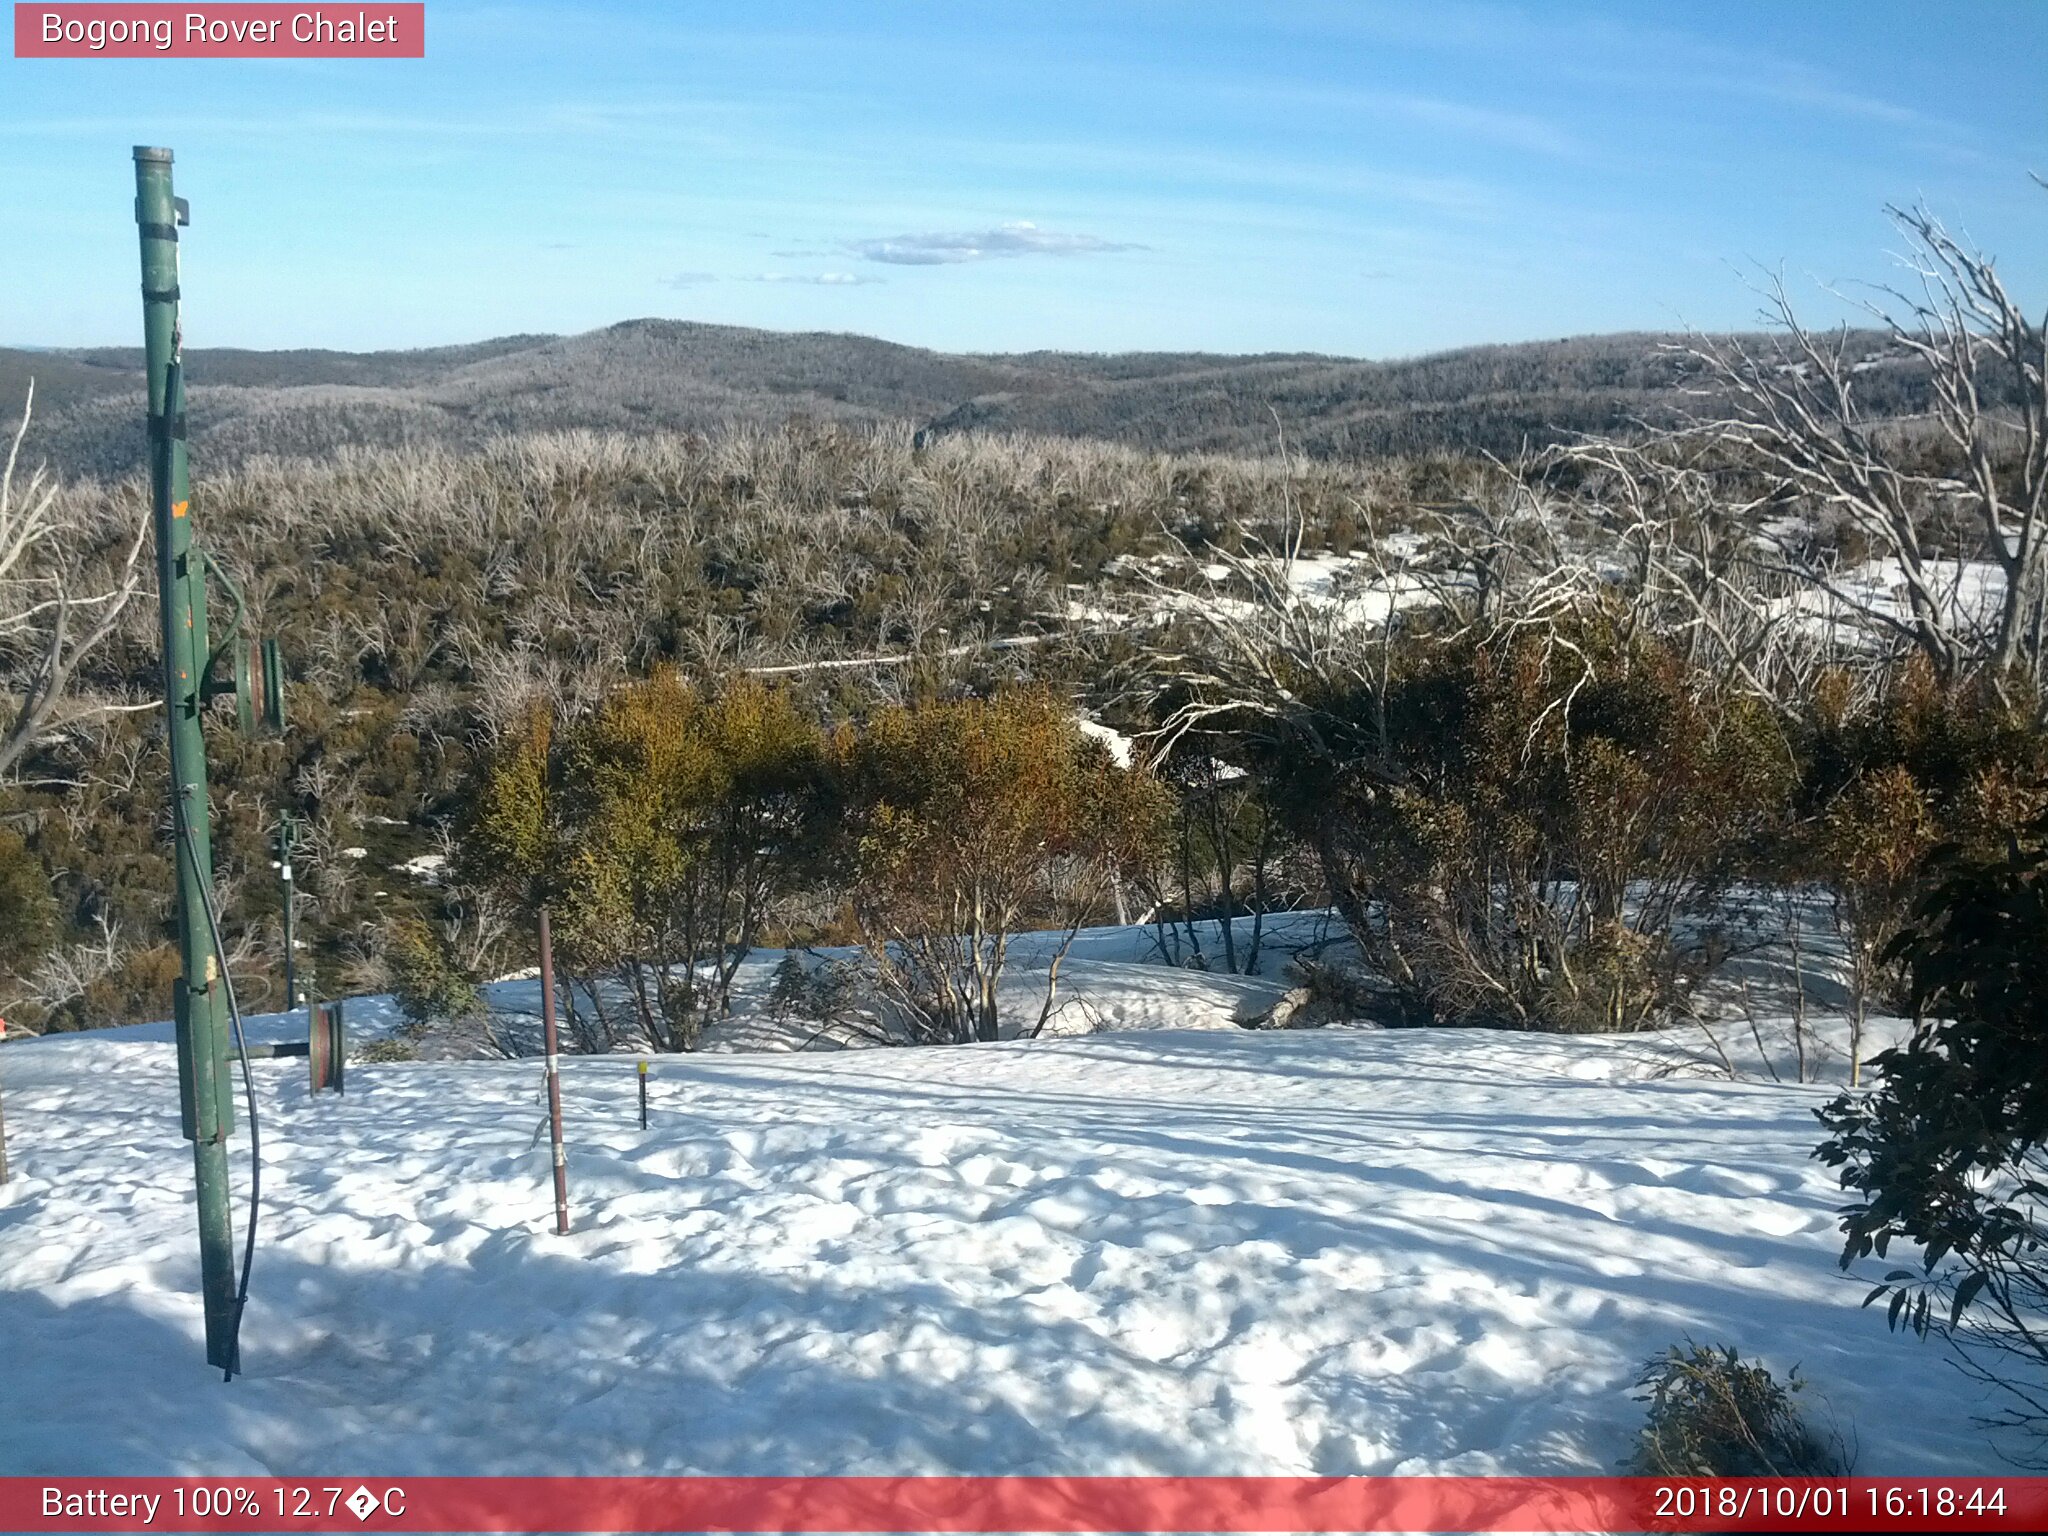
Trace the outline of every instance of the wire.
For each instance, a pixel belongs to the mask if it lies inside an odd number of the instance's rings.
[[[260,1205],[260,1128],[245,1035],[211,888],[210,873],[202,870],[182,801],[189,788],[181,786],[173,801],[177,828],[194,872],[219,969],[236,1042],[244,1083],[251,1148],[250,1216],[247,1226],[241,1274],[230,1331],[229,1365],[224,1369],[224,1382],[232,1380],[239,1369],[239,1331],[248,1296]]]

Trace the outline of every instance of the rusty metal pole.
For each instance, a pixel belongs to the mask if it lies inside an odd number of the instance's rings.
[[[538,922],[547,1091],[549,1111],[557,1233],[565,1236],[569,1230],[568,1203],[559,1070],[559,1039],[555,1001],[551,933],[548,911],[544,905],[539,911]]]

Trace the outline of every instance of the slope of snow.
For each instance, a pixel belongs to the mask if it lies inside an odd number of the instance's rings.
[[[50,1473],[1534,1472],[1611,1470],[1641,1417],[1628,1387],[1642,1359],[1685,1337],[1728,1341],[1782,1371],[1794,1363],[1860,1442],[1864,1473],[1992,1471],[1997,1458],[1970,1418],[1984,1406],[1933,1347],[1893,1339],[1835,1263],[1837,1190],[1809,1155],[1826,1089],[1675,1078],[1654,1043],[1454,1031],[1154,1031],[974,1047],[663,1059],[655,1063],[652,1130],[638,1130],[630,1058],[569,1058],[564,1068],[574,1232],[554,1237],[537,1062],[351,1065],[346,1099],[308,1097],[302,1062],[256,1064],[264,1120],[265,1212],[240,1381],[228,1388],[202,1364],[189,1152],[178,1136],[173,1049],[161,1039],[70,1036],[0,1048],[16,1180],[0,1192],[0,1471]],[[1223,980],[1153,968],[1152,1022]],[[1129,967],[1102,935],[1080,963]]]
[[[1134,759],[1135,744],[1132,738],[1106,725],[1087,717],[1077,717],[1077,725],[1082,733],[1100,742],[1118,767],[1129,769]]]
[[[1164,965],[1166,950],[1154,926],[1081,928],[1068,943],[1065,932],[1025,932],[1011,936],[1008,963],[999,987],[1007,1039],[1035,1025],[1042,1007],[1048,961],[1061,943],[1067,943],[1052,1012],[1042,1033],[1049,1037],[1159,1028],[1236,1029],[1241,1018],[1270,1007],[1286,990],[1289,958],[1307,946],[1327,942],[1335,919],[1322,911],[1268,914],[1262,924],[1260,976],[1242,976]],[[773,1018],[765,1007],[785,951],[761,948],[741,963],[734,982],[735,1017],[708,1025],[701,1046],[707,1051],[837,1050],[857,1039],[821,1029],[812,1020]],[[532,1025],[541,1004],[536,971],[492,982],[483,992],[494,1010]],[[360,1012],[373,1032],[396,1020],[387,998],[349,1000],[351,1038]],[[1205,955],[1221,965],[1224,947],[1218,922],[1206,919],[1196,925]],[[810,968],[858,956],[854,948],[827,947],[805,952]],[[622,984],[605,992],[619,1018],[631,1017],[631,1000]],[[1252,919],[1234,919],[1240,955],[1249,953]],[[1183,929],[1169,937],[1184,955],[1192,950]]]
[[[1813,634],[1827,636],[1848,647],[1872,644],[1865,613],[1907,624],[1914,617],[1903,567],[1897,558],[1870,559],[1843,572],[1836,582],[1842,596],[1809,586],[1766,606],[1787,614]],[[1986,635],[1994,631],[2005,593],[2005,573],[1991,561],[1930,558],[1923,563],[1930,593],[1943,624],[1961,636]]]

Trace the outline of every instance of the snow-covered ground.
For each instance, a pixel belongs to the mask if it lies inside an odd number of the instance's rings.
[[[1397,610],[1438,600],[1446,579],[1440,575],[1431,579],[1399,568],[1424,553],[1426,541],[1408,532],[1394,532],[1381,538],[1377,553],[1362,551],[1342,555],[1320,551],[1277,562],[1260,576],[1265,603],[1297,603],[1344,623],[1378,627]],[[1243,572],[1229,564],[1214,563],[1188,568],[1170,556],[1156,556],[1117,567],[1114,573],[1139,577],[1135,590],[1118,593],[1082,587],[1083,597],[1068,597],[1063,612],[1068,622],[1103,627],[1161,623],[1189,610],[1248,618],[1260,612],[1262,604],[1241,594]]]
[[[1146,964],[1149,938],[1138,930],[1087,934],[1069,969],[1101,1032],[973,1047],[663,1058],[654,1065],[652,1129],[638,1130],[631,1058],[569,1058],[564,1068],[574,1232],[554,1236],[537,1062],[352,1064],[346,1098],[310,1098],[302,1061],[259,1062],[265,1208],[240,1381],[227,1388],[202,1362],[189,1150],[178,1134],[173,1052],[161,1025],[0,1047],[14,1180],[0,1197],[0,1473],[612,1472],[1406,1473],[1611,1471],[1641,1419],[1629,1385],[1644,1358],[1679,1340],[1725,1341],[1812,1381],[1812,1410],[1852,1432],[1864,1473],[1983,1472],[2002,1465],[1971,1416],[1987,1406],[1933,1346],[1894,1339],[1860,1302],[1870,1280],[1836,1268],[1838,1190],[1810,1156],[1826,1086],[1707,1079],[1686,1041],[1442,1031],[1244,1031],[1229,1023],[1267,983]],[[304,1026],[266,1019],[253,1032],[276,1039]]]
[[[1105,573],[1130,586],[1071,586],[1060,611],[1067,623],[1097,629],[1155,626],[1192,612],[1226,620],[1249,621],[1277,609],[1313,615],[1328,624],[1372,630],[1384,626],[1397,611],[1440,603],[1451,588],[1470,588],[1472,573],[1438,568],[1431,539],[1408,529],[1381,533],[1374,547],[1347,552],[1313,551],[1260,566],[1256,562],[1196,564],[1168,553],[1110,562]],[[1897,557],[1869,558],[1761,603],[1760,612],[1805,635],[1849,652],[1891,649],[1915,616],[1905,569]],[[1995,632],[2005,595],[2005,572],[1991,559],[1928,556],[1920,564],[1927,596],[1944,628],[1961,637],[1983,637]],[[1756,527],[1758,542],[1776,557],[1788,556],[1816,533],[1810,514],[1763,518]],[[1634,571],[1595,548],[1580,554],[1603,579],[1626,583]]]
[[[1834,583],[1836,591],[1811,586],[1768,604],[1814,635],[1831,637],[1836,643],[1852,649],[1876,643],[1869,616],[1899,624],[1911,623],[1913,611],[1903,565],[1895,558],[1870,559],[1842,572]],[[1923,563],[1928,592],[1943,625],[1961,636],[1993,634],[2005,595],[2005,572],[1990,561],[1930,558]]]

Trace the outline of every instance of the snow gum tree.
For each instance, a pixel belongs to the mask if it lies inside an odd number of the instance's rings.
[[[1692,354],[1735,405],[1732,415],[1694,424],[1695,435],[1748,453],[1777,483],[1775,495],[1798,498],[1843,520],[1866,549],[1885,558],[1906,599],[1904,614],[1826,561],[1790,560],[1791,575],[1884,647],[1910,645],[1946,683],[1978,678],[2038,712],[2048,708],[2048,314],[2032,313],[2005,287],[1992,258],[1958,240],[1926,208],[1888,210],[1905,243],[1906,281],[1864,306],[1884,330],[1889,350],[1925,370],[1934,453],[1928,455],[1866,396],[1862,364],[1850,354],[1849,333],[1816,334],[1799,323],[1781,283],[1768,287],[1766,312],[1775,334],[1759,349],[1738,338],[1699,342]],[[1983,589],[1958,580],[1953,553],[1981,562],[1998,580]]]
[[[857,841],[854,915],[897,1034],[919,1044],[998,1040],[1004,1022],[998,993],[1017,932],[1026,928],[1057,928],[1037,1017],[1026,1032],[1040,1031],[1052,1015],[1061,963],[1080,925],[1099,912],[1112,879],[1141,869],[1162,838],[1168,800],[1158,781],[1145,771],[1122,769],[1045,693],[1018,693],[887,709],[841,743]]]
[[[744,677],[717,691],[699,690],[667,670],[609,694],[591,715],[558,731],[538,714],[508,737],[482,777],[465,838],[466,865],[477,877],[506,888],[528,909],[546,902],[554,909],[564,971],[584,980],[576,1023],[600,1046],[626,1031],[662,1050],[692,1050],[706,1021],[730,1011],[733,979],[774,903],[812,878],[823,848],[830,789],[824,732],[785,695]],[[597,983],[602,974],[624,981],[623,1006]]]
[[[1612,1031],[1656,1023],[1712,955],[1711,937],[1681,927],[1747,867],[1779,818],[1793,779],[1793,762],[1769,713],[1749,699],[1716,690],[1668,647],[1593,612],[1542,631],[1403,646],[1379,681],[1325,690],[1305,685],[1299,696],[1331,750],[1273,754],[1278,801],[1317,850],[1327,883],[1372,972],[1385,981],[1384,1011],[1401,1023],[1491,1023],[1521,1028]]]
[[[1938,845],[1952,844],[1974,857],[1997,857],[2013,832],[2048,806],[2048,739],[2034,726],[2031,706],[2001,698],[1983,683],[1943,684],[1925,659],[1915,655],[1896,667],[1868,695],[1859,698],[1845,674],[1830,671],[1813,680],[1796,732],[1803,767],[1796,816],[1783,841],[1781,876],[1826,887],[1848,964],[1852,1037],[1852,1084],[1860,1075],[1862,1026],[1872,1006],[1902,1008],[1911,1002],[1902,965],[1885,956],[1940,872],[1928,858]]]

